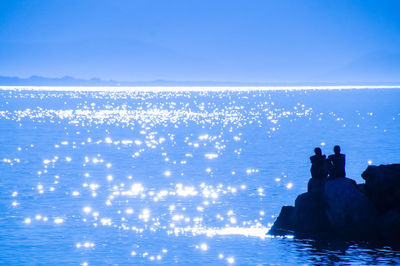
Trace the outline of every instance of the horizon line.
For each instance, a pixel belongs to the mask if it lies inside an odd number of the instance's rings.
[[[0,90],[23,90],[46,91],[125,91],[158,92],[170,92],[185,91],[189,92],[191,91],[195,92],[208,91],[272,91],[277,90],[281,91],[294,90],[340,90],[363,89],[400,89],[400,85],[375,85],[377,86],[369,85],[338,85],[326,86],[322,85],[316,86],[308,85],[310,86],[289,86],[291,85],[283,86],[0,86]]]

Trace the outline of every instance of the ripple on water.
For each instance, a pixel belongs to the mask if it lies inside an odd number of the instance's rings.
[[[19,178],[3,181],[14,192],[7,192],[10,206],[9,215],[31,233],[44,239],[47,234],[58,239],[61,252],[70,254],[73,263],[100,264],[98,257],[104,256],[109,264],[144,263],[154,261],[183,264],[188,261],[235,264],[258,264],[271,257],[271,263],[310,263],[312,257],[326,258],[327,250],[315,256],[315,249],[311,244],[306,251],[299,251],[304,243],[287,236],[284,242],[266,235],[282,204],[292,204],[295,196],[306,187],[306,180],[293,174],[309,170],[304,162],[298,167],[299,146],[293,139],[304,138],[299,142],[331,147],[333,138],[328,131],[316,137],[306,138],[312,128],[307,125],[311,119],[323,127],[358,134],[365,125],[365,119],[370,119],[373,129],[380,111],[354,112],[357,118],[353,122],[346,113],[328,109],[321,112],[318,107],[299,101],[305,98],[305,92],[272,92],[264,91],[242,92],[154,92],[14,91],[8,94],[1,92],[1,96],[15,105],[0,111],[0,125],[7,123],[18,123],[17,136],[24,136],[9,144],[12,148],[1,161],[7,174],[18,173]],[[368,262],[370,249],[355,251],[350,247],[353,254],[350,260],[363,255]],[[389,134],[399,124],[388,124],[380,134]],[[393,250],[387,249],[380,252],[382,260],[393,254]],[[389,116],[391,123],[397,123],[400,111]],[[379,159],[371,157],[364,160],[369,164]],[[300,131],[301,136],[294,135],[293,127]],[[305,252],[310,252],[303,258],[298,258]],[[66,248],[76,247],[74,252]]]

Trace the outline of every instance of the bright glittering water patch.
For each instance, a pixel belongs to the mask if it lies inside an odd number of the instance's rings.
[[[6,178],[2,179],[2,187],[7,188],[5,205],[8,213],[6,219],[26,231],[23,235],[35,243],[47,237],[55,243],[50,250],[69,255],[64,264],[140,264],[161,262],[166,264],[217,263],[242,265],[264,263],[266,257],[280,252],[281,239],[290,241],[291,237],[272,239],[267,233],[282,205],[293,204],[296,195],[306,190],[309,169],[308,160],[314,146],[320,145],[326,154],[340,136],[352,128],[351,135],[360,134],[357,139],[370,138],[361,134],[366,120],[371,121],[371,128],[377,132],[381,127],[375,124],[379,111],[359,109],[352,113],[352,119],[337,110],[324,110],[332,105],[324,105],[322,109],[304,100],[310,91],[286,91],[274,92],[258,90],[250,91],[195,92],[114,91],[14,91],[1,91],[0,127],[13,130],[3,145],[5,151],[0,159]],[[396,124],[383,127],[379,134],[395,134]],[[362,163],[371,164],[379,159],[370,154]],[[397,123],[398,113],[391,113],[390,123]],[[257,250],[248,250],[256,244]],[[40,254],[49,254],[50,248]],[[324,129],[317,134],[315,128]],[[309,126],[314,122],[319,127]]]
[[[112,104],[96,105],[80,103],[73,109],[55,109],[38,107],[34,109],[29,108],[24,110],[0,111],[0,118],[20,121],[27,119],[40,123],[44,122],[57,123],[64,121],[69,124],[86,126],[108,124],[108,125],[117,124],[121,126],[139,126],[143,129],[149,128],[159,125],[166,126],[170,123],[185,124],[192,122],[202,125],[215,126],[220,125],[225,126],[229,124],[239,127],[254,123],[259,125],[270,124],[269,131],[275,131],[279,129],[278,120],[293,117],[310,116],[312,109],[301,105],[296,105],[289,109],[279,107],[271,100],[259,102],[252,108],[246,108],[247,102],[242,102],[239,106],[235,100],[225,105],[219,106],[215,103],[195,101],[209,96],[221,99],[228,96],[233,92],[225,92],[218,94],[205,92],[194,95],[188,92],[168,92],[164,93],[136,92],[105,92],[93,93],[82,91],[71,91],[64,94],[53,92],[44,92],[28,93],[21,97],[42,98],[57,98],[64,95],[74,98],[90,97],[94,100],[98,99],[115,100],[130,98],[140,100],[147,100],[133,106],[126,104],[116,106]],[[129,146],[133,144],[140,146],[144,140],[121,140],[115,141],[110,137],[106,137],[99,142],[117,145],[123,144]],[[151,132],[144,142],[148,148],[154,148],[168,138],[155,138],[156,132]],[[197,138],[205,145],[216,140],[221,137],[204,134]],[[217,142],[215,147],[217,150],[225,148],[223,143]],[[187,101],[197,102],[192,108],[187,108]],[[269,98],[267,93],[258,91],[259,96],[264,95]],[[64,140],[60,144],[65,146],[69,145],[69,142]],[[233,136],[234,141],[240,141],[240,136]],[[182,98],[180,102],[175,102],[173,98]],[[156,103],[149,103],[155,99],[161,99]],[[144,129],[141,134],[146,136],[147,132]],[[208,153],[213,158],[218,154]],[[66,161],[71,161],[72,157],[66,157]],[[242,99],[249,99],[246,95]],[[246,91],[241,94],[248,95]]]

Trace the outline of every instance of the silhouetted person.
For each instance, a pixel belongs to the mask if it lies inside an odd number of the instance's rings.
[[[321,196],[326,179],[328,171],[328,163],[325,155],[322,155],[322,150],[318,147],[317,146],[314,150],[315,153],[316,154],[310,157],[311,165],[311,172],[312,178],[309,180],[308,185],[308,192],[314,193],[319,196]]]
[[[334,145],[334,154],[328,156],[329,164],[329,174],[330,178],[343,177],[347,176],[346,175],[345,170],[345,155],[340,153],[340,146],[336,145],[335,147]]]
[[[322,179],[326,178],[327,173],[326,160],[326,156],[321,154],[323,153],[319,147],[317,147],[314,149],[315,155],[311,156],[310,159],[312,165],[311,166],[311,172],[312,178],[315,178]]]

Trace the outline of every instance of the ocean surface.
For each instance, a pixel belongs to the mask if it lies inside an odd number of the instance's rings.
[[[331,154],[334,145],[340,145],[347,158],[346,175],[362,183],[361,173],[370,165],[400,163],[400,89],[270,90],[197,92],[193,91],[100,91],[35,89],[27,90],[2,88],[0,95],[0,265],[40,264],[56,265],[197,264],[269,265],[310,264],[345,265],[400,264],[400,248],[377,243],[316,241],[291,237],[271,237],[266,234],[284,205],[293,205],[297,195],[306,191],[310,172],[309,158],[315,146],[320,146],[325,154]]]

